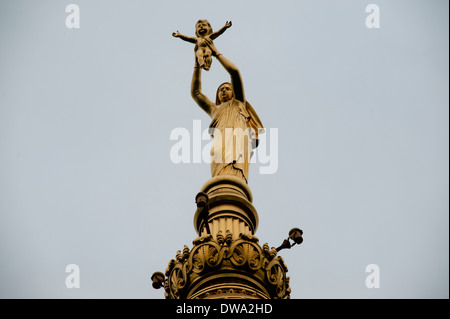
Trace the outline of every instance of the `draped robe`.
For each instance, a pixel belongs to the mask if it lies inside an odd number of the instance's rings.
[[[258,141],[258,134],[264,132],[262,124],[258,116],[252,106],[248,102],[242,103],[234,98],[229,101],[220,104],[211,112],[212,121],[210,125],[210,133],[213,138],[211,153],[211,174],[213,177],[219,175],[233,175],[243,178],[248,184],[248,176],[250,159],[253,152],[252,149],[257,147]]]

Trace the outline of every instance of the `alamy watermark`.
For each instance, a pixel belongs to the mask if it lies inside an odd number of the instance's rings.
[[[366,287],[370,289],[375,288],[380,288],[380,269],[378,265],[376,264],[369,264],[368,266],[367,264],[365,271],[370,274],[368,275],[367,276],[365,282]]]
[[[372,28],[376,28],[376,29],[380,28],[380,9],[378,5],[376,4],[370,4],[366,6],[366,13],[370,13],[366,18],[365,23],[367,28],[372,29]]]
[[[238,163],[246,158],[250,158],[249,163],[259,163],[259,174],[273,174],[277,172],[278,168],[278,128],[273,128],[265,129],[265,134],[258,134],[258,147],[252,150],[251,143],[255,141],[256,132],[249,129],[244,130],[240,128],[228,128],[222,131],[215,129],[212,130],[207,128],[202,130],[201,124],[201,120],[193,120],[192,132],[186,128],[179,127],[172,130],[170,134],[170,141],[176,141],[170,150],[170,158],[172,162],[176,164],[183,163],[205,163],[209,164],[213,161],[217,163],[230,162],[234,160]],[[240,154],[245,154],[242,157],[238,156]],[[214,139],[210,136],[213,135]]]
[[[80,9],[78,5],[76,4],[69,4],[68,6],[67,4],[65,11],[70,14],[66,17],[65,23],[67,28],[72,29],[79,29],[80,27]]]
[[[80,269],[78,265],[74,264],[68,264],[65,269],[66,273],[70,273],[66,278],[65,283],[67,288],[71,289],[74,288],[80,288]]]

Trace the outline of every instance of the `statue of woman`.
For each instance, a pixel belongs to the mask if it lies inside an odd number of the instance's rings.
[[[252,154],[252,149],[257,147],[258,143],[258,134],[264,132],[262,123],[252,106],[245,99],[243,84],[239,69],[229,60],[219,53],[213,42],[209,38],[204,40],[211,50],[212,54],[220,63],[230,75],[231,82],[222,83],[217,90],[215,104],[201,92],[201,69],[196,58],[191,86],[191,95],[194,100],[212,119],[210,126],[210,133],[213,138],[213,142],[211,152],[211,171],[212,177],[219,175],[233,175],[241,178],[248,184],[248,175],[250,158]]]

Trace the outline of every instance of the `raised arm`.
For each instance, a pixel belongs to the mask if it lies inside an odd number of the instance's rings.
[[[212,111],[216,108],[216,105],[205,95],[201,92],[201,69],[198,65],[197,60],[195,63],[192,80],[191,85],[191,95],[195,102],[210,116],[212,115]]]
[[[179,31],[175,32],[174,32],[171,34],[175,37],[177,37],[185,41],[190,42],[195,44],[197,42],[197,38],[193,37],[186,36],[182,34],[179,33]]]
[[[221,54],[220,54],[212,41],[206,38],[206,42],[211,49],[212,53],[222,65],[225,69],[230,75],[234,93],[236,99],[242,102],[245,102],[245,97],[243,83],[241,75],[239,69],[230,61]]]
[[[223,27],[217,31],[213,33],[208,37],[211,37],[209,38],[213,40],[215,39],[222,34],[230,27],[232,26],[232,22],[231,21],[227,21],[224,27]]]

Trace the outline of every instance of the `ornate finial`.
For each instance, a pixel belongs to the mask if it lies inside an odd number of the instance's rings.
[[[177,261],[182,262],[183,262],[184,258],[184,257],[180,250],[178,250],[176,256]]]
[[[259,239],[255,236],[251,234],[240,233],[239,236],[242,239],[257,243],[259,242]]]
[[[209,235],[203,236],[197,237],[197,238],[193,240],[193,245],[198,245],[204,242],[208,242],[208,241],[212,240],[212,235],[208,234]]]
[[[165,275],[168,277],[173,268],[175,264],[175,260],[173,259],[171,259],[168,264],[168,266],[166,270]]]
[[[216,236],[217,242],[220,244],[218,245],[223,245],[224,241],[224,235],[223,237],[222,232],[223,231],[219,230]]]
[[[184,245],[183,254],[184,259],[187,259],[189,257],[190,251],[187,245]]]
[[[228,245],[230,245],[233,240],[233,237],[230,231],[231,230],[227,230],[226,232],[225,243]]]

